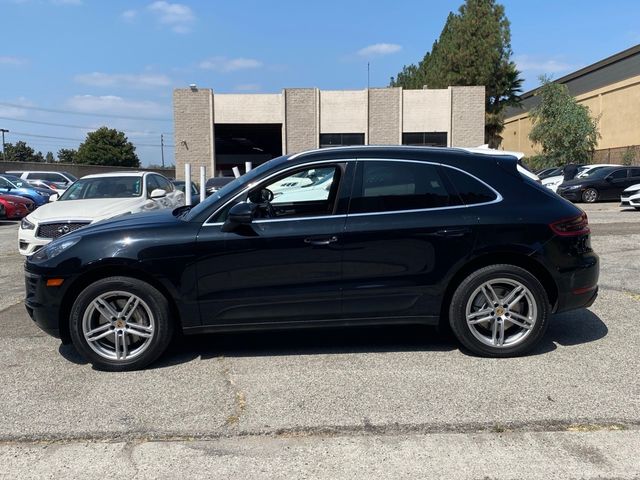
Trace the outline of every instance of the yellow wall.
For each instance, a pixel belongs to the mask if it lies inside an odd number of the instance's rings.
[[[604,149],[631,146],[640,144],[640,75],[575,97],[580,104],[586,105],[594,116],[600,115],[599,128],[601,136],[597,149]],[[528,135],[531,129],[531,121],[527,113],[506,119],[501,149],[515,151],[522,151],[528,156],[539,152],[539,146],[531,144]]]

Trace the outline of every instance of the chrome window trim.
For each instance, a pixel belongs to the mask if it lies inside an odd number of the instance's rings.
[[[382,212],[350,213],[352,214],[331,215],[277,219],[258,219],[253,223],[266,223],[288,221],[296,221],[313,219],[334,218],[396,214],[457,209],[462,208],[471,208],[499,203],[503,200],[503,196],[493,187],[474,175],[460,168],[453,166],[436,162],[406,159],[382,158],[351,158],[347,159],[338,159],[318,161],[313,161],[289,167],[266,177],[259,182],[255,182],[246,186],[244,189],[216,210],[209,218],[213,217],[230,203],[264,180],[268,180],[279,174],[301,167],[315,164],[328,163],[339,163],[363,161],[386,162],[399,162],[425,164],[454,169],[469,176],[488,188],[496,195],[495,199],[488,202],[477,203],[469,205],[459,205],[406,210],[398,210]],[[225,222],[211,222],[205,221],[202,226],[216,226],[223,225]]]

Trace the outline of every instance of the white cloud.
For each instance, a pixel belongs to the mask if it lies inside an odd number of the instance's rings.
[[[236,86],[235,86],[234,90],[240,92],[256,92],[261,90],[261,86],[258,84],[250,83],[252,84],[240,84]]]
[[[76,95],[66,102],[67,106],[77,111],[88,113],[100,113],[145,116],[153,117],[156,116],[164,116],[170,114],[170,105],[164,105],[151,101],[127,99],[118,96],[110,95],[101,96],[85,95]]]
[[[396,44],[384,43],[380,43],[369,45],[357,51],[358,55],[365,57],[386,55],[396,53],[402,49],[401,45]]]
[[[0,116],[9,117],[14,117],[18,118],[25,117],[30,113],[33,114],[33,112],[21,107],[21,106],[28,107],[33,107],[37,105],[24,97],[19,97],[15,100],[6,102],[14,105],[0,105]]]
[[[121,13],[121,17],[124,21],[129,22],[133,22],[135,19],[137,15],[137,11],[132,9],[128,10],[126,10]]]
[[[161,74],[146,73],[138,74],[111,74],[99,72],[76,75],[74,79],[77,83],[99,87],[114,87],[137,88],[167,87],[171,85],[171,80],[168,76]]]
[[[0,65],[19,66],[26,65],[24,64],[28,63],[27,59],[19,57],[11,56],[4,56],[0,55]]]
[[[204,60],[199,63],[199,67],[202,69],[211,70],[222,72],[231,72],[240,70],[260,68],[263,64],[261,61],[249,58],[242,58],[242,57],[230,59],[225,57],[213,57],[208,59]]]
[[[178,3],[170,3],[163,0],[159,0],[150,4],[147,8],[156,15],[160,24],[167,26],[177,33],[189,33],[195,20],[195,16],[191,8],[186,5]]]
[[[527,55],[517,55],[513,57],[513,59],[517,66],[518,70],[532,74],[540,75],[541,74],[550,74],[567,72],[576,68],[574,65],[563,61],[558,58],[544,58]]]

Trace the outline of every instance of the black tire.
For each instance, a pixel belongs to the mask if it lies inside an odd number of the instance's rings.
[[[470,274],[457,288],[452,298],[449,313],[449,320],[453,333],[463,346],[475,354],[486,357],[511,357],[523,355],[532,349],[542,338],[548,326],[550,311],[550,307],[547,293],[536,277],[526,270],[517,266],[505,264],[498,264],[482,268]],[[477,338],[472,332],[472,326],[468,325],[466,309],[474,294],[485,282],[499,279],[506,279],[515,281],[527,288],[536,304],[535,324],[520,342],[511,346],[505,345],[500,347],[487,345]],[[515,325],[516,329],[523,330]],[[512,329],[514,324],[509,324]]]
[[[128,277],[109,277],[94,282],[82,291],[74,303],[70,315],[70,332],[72,341],[75,347],[96,369],[108,371],[127,371],[141,369],[157,359],[166,349],[172,338],[174,326],[170,316],[170,308],[166,297],[155,288],[144,281]],[[123,336],[125,344],[133,338],[138,338],[138,342],[146,345],[138,355],[130,359],[112,359],[106,358],[95,351],[85,337],[83,329],[83,321],[86,313],[87,318],[99,318],[103,320],[99,311],[92,306],[94,301],[104,294],[117,296],[116,292],[122,292],[133,295],[143,301],[140,303],[143,313],[151,312],[153,324],[152,332],[148,339],[132,336]],[[99,343],[108,345],[111,340],[107,338]],[[135,344],[131,341],[129,347]]]
[[[594,188],[588,188],[583,191],[583,192],[581,197],[583,202],[588,203],[594,203],[598,200],[599,196],[599,195],[598,191]]]

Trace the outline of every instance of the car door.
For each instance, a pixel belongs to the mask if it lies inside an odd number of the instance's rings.
[[[600,196],[600,200],[611,200],[618,199],[625,188],[630,185],[628,177],[628,173],[629,169],[625,168],[621,168],[610,173],[605,179],[605,184]]]
[[[463,262],[472,250],[477,218],[463,206],[460,196],[452,190],[451,184],[439,165],[427,162],[406,160],[359,159],[344,233],[343,274],[344,281],[343,312],[345,317],[367,319],[378,318],[437,317],[448,274],[455,265]]]
[[[346,197],[351,184],[349,180],[350,168],[345,161],[333,161],[288,169],[285,173],[268,177],[231,202],[203,226],[198,236],[197,256],[198,295],[203,323],[207,325],[245,324],[263,324],[287,322],[328,321],[339,319],[341,312],[341,248],[346,212]],[[251,224],[225,233],[222,228],[229,208],[240,201],[255,203],[256,215]],[[302,177],[309,179],[309,189],[323,180],[325,189],[312,189],[302,195],[296,183]],[[266,189],[276,195],[271,202],[261,202],[261,196]],[[283,183],[291,185],[291,188],[283,187]]]

